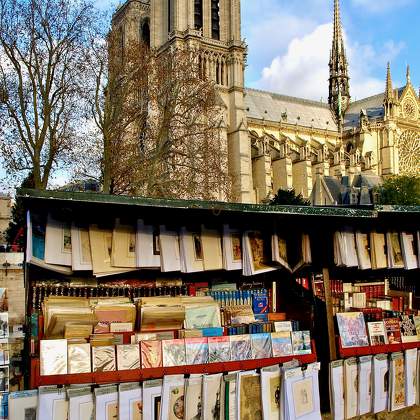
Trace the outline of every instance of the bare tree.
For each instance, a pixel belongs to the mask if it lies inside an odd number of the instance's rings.
[[[104,191],[119,194],[138,194],[147,196],[210,199],[225,199],[229,197],[230,183],[227,174],[227,147],[221,135],[222,114],[214,84],[203,76],[204,72],[200,67],[197,52],[187,49],[172,49],[158,53],[150,49],[141,41],[124,41],[119,30],[112,29],[105,42],[94,47],[95,54],[87,60],[95,85],[90,100],[93,117],[102,140],[103,155],[101,169]]]
[[[85,71],[84,51],[89,45],[90,34],[95,14],[92,4],[83,0],[0,0],[0,139],[0,147],[8,172],[15,174],[31,171],[33,175],[35,188],[45,189],[54,170],[72,160],[74,143],[80,119],[81,102],[80,89],[83,84],[83,75]]]

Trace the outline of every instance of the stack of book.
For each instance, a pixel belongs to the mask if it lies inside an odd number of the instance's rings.
[[[239,371],[234,373],[205,375],[196,374],[186,378],[182,375],[165,376],[161,379],[149,380],[142,383],[128,383],[95,387],[93,391],[91,386],[80,386],[75,388],[41,387],[37,390],[10,393],[9,399],[9,420],[21,420],[24,414],[32,413],[31,417],[46,420],[69,418],[76,420],[84,418],[138,420],[146,415],[149,420],[172,419],[186,419],[190,420],[202,418],[232,419],[283,418],[287,419],[302,418],[321,420],[318,374],[321,366],[317,363],[308,365],[303,369],[295,363],[289,363],[282,366],[276,365],[261,369],[261,372],[251,371]]]
[[[338,327],[341,340],[341,346],[345,348],[360,347],[381,345],[416,342],[420,342],[420,316],[408,315],[401,315],[397,318],[388,318],[378,321],[365,323],[365,319],[362,312],[349,312],[345,313],[337,313],[337,319]]]
[[[123,344],[115,345],[113,334],[106,334],[92,335],[89,341],[70,339],[53,339],[40,341],[40,372],[42,376],[122,370],[127,370],[166,367],[248,360],[307,355],[312,353],[310,331],[281,331],[283,332],[248,334],[229,336],[178,338],[173,338],[167,333],[141,333],[132,337],[132,344]]]
[[[396,411],[419,403],[419,396],[418,381],[420,374],[420,351],[411,348],[403,353],[381,354],[335,361],[330,364],[330,396],[333,418],[338,419],[352,418],[372,413],[378,413],[386,411]]]
[[[279,233],[256,231],[240,231],[227,225],[210,229],[202,224],[193,228],[184,226],[172,228],[162,224],[154,226],[145,224],[143,220],[138,220],[136,224],[126,224],[117,219],[108,226],[82,225],[68,221],[57,220],[50,214],[44,219],[39,216],[28,214],[27,262],[64,274],[70,274],[74,271],[92,271],[95,277],[102,277],[119,274],[123,274],[141,269],[158,269],[164,272],[193,273],[220,270],[242,270],[243,275],[248,276],[263,273],[281,268],[294,272],[312,262],[309,236],[303,233],[299,233],[286,237]]]

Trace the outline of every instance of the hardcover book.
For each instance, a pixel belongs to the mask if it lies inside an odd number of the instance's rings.
[[[230,336],[231,352],[231,360],[234,361],[250,360],[252,355],[251,346],[251,340],[249,335],[238,335],[234,336]]]
[[[416,327],[414,321],[414,317],[411,315],[404,315],[400,316],[400,325],[402,342],[405,343],[416,342],[417,340],[417,334]]]
[[[369,335],[370,342],[371,346],[382,345],[388,344],[388,341],[385,332],[385,327],[383,321],[380,321],[376,322],[368,322],[367,324]]]
[[[68,374],[81,373],[87,373],[91,372],[91,347],[89,343],[84,343],[82,344],[69,344],[67,348],[68,352]]]
[[[220,363],[227,362],[231,360],[231,353],[230,340],[228,336],[224,336],[220,337],[208,337],[209,362],[210,363]]]
[[[140,342],[141,356],[141,365],[142,369],[162,367],[163,362],[162,353],[162,346],[161,341],[144,340]]]
[[[124,345],[117,345],[117,364],[118,370],[127,370],[140,369],[140,352],[138,344],[130,344]]]
[[[292,342],[290,332],[285,331],[283,332],[277,332],[271,333],[272,347],[273,357],[284,357],[289,356],[293,354]]]
[[[186,338],[185,341],[186,363],[188,365],[204,364],[208,363],[208,354],[209,356],[208,342],[207,338]]]
[[[312,352],[310,333],[309,331],[292,331],[291,334],[293,353],[295,355],[300,355],[311,354]]]
[[[344,313],[338,313],[337,318],[338,326],[341,339],[341,344],[343,348],[360,347],[369,345],[368,338],[366,332],[366,327],[364,317],[362,312],[348,312]]]
[[[55,375],[66,374],[68,373],[67,358],[67,339],[60,339],[56,340],[40,340],[40,375]]]
[[[253,359],[264,359],[272,357],[271,338],[270,333],[261,333],[257,334],[251,334],[251,343],[252,355]]]
[[[165,367],[178,366],[182,366],[186,364],[185,345],[185,339],[175,339],[173,340],[162,340],[163,366]]]
[[[274,328],[275,332],[290,332],[293,330],[291,321],[276,321],[278,322],[274,322]]]
[[[402,342],[401,337],[400,322],[398,318],[385,318],[383,322],[385,327],[386,335],[389,344],[397,344]]]
[[[93,371],[95,372],[116,371],[115,352],[115,346],[99,346],[92,348],[92,357]]]

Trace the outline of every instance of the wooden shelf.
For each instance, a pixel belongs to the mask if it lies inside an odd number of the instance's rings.
[[[360,356],[373,355],[385,353],[401,352],[410,349],[416,348],[420,348],[420,342],[404,343],[370,346],[361,347],[343,348],[341,345],[341,340],[338,336],[338,344],[339,354],[341,358],[357,357]]]
[[[220,363],[216,363],[201,365],[190,365],[175,367],[144,369],[125,371],[97,372],[92,373],[45,376],[40,376],[40,363],[38,358],[31,359],[31,379],[30,388],[34,389],[40,386],[51,385],[92,384],[101,384],[131,382],[139,382],[144,380],[161,378],[166,375],[185,374],[209,374],[242,370],[250,370],[285,363],[294,360],[298,360],[302,365],[317,362],[317,357],[314,340],[312,342],[312,354],[308,355],[261,359]]]

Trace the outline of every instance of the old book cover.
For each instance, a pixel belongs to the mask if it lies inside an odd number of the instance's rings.
[[[220,363],[227,362],[231,360],[231,353],[230,340],[228,336],[224,336],[220,337],[208,337],[209,362],[210,363]]]
[[[386,336],[384,323],[383,321],[380,321],[376,322],[368,322],[367,324],[369,335],[370,342],[371,346],[382,345],[388,344],[387,336]]]
[[[244,233],[243,238],[244,265],[243,270],[243,275],[252,275],[276,270],[272,263],[271,238],[259,231],[249,231]]]
[[[231,229],[228,225],[224,225],[223,230],[223,261],[224,269],[229,270],[238,270],[242,269],[242,235],[239,230]]]
[[[216,374],[210,375],[203,375],[203,390],[202,399],[203,403],[202,414],[202,420],[206,420],[221,419],[221,385],[223,377],[224,376],[220,373]]]
[[[415,342],[418,340],[416,326],[415,327],[414,319],[412,315],[402,315],[400,316],[400,320],[401,338],[403,343],[406,343]]]
[[[87,373],[91,372],[91,347],[89,343],[85,343],[81,344],[68,344],[68,374],[81,373]]]
[[[292,342],[291,337],[291,333],[287,331],[282,332],[277,332],[271,333],[272,347],[273,357],[282,357],[289,356],[293,354]]]
[[[256,334],[251,334],[251,341],[252,357],[255,359],[264,359],[272,357],[271,338],[270,333],[260,333]]]
[[[67,356],[67,339],[60,339],[58,340],[40,340],[40,373],[42,376],[51,375],[59,375],[68,373]]]
[[[141,356],[141,365],[142,369],[149,368],[153,368],[162,367],[163,363],[162,354],[162,342],[155,340],[145,340],[140,342]]]
[[[119,415],[118,419],[137,420],[142,420],[143,416],[143,395],[141,385],[138,383],[124,383],[119,385],[119,398],[118,402],[119,410]]]
[[[8,415],[9,420],[36,420],[36,414],[38,402],[38,390],[30,390],[28,391],[23,391],[13,392],[9,394],[8,403]]]
[[[231,360],[234,361],[250,360],[252,358],[251,341],[249,335],[237,335],[235,336],[230,336],[231,352]]]
[[[260,375],[254,372],[240,372],[238,375],[238,387],[239,391],[238,400],[238,417],[241,419],[249,419],[262,420],[263,418],[262,414],[261,395],[261,384]]]
[[[203,375],[192,375],[185,380],[185,405],[184,420],[196,420],[201,419],[202,409],[202,387]]]
[[[187,365],[206,364],[208,363],[209,350],[208,347],[208,342],[207,338],[187,338],[185,340],[186,362]]]
[[[117,353],[117,366],[118,370],[129,370],[140,369],[140,349],[138,344],[130,344],[124,345],[116,345]]]
[[[390,411],[395,411],[404,408],[406,405],[406,400],[405,396],[406,392],[405,373],[405,366],[404,355],[401,353],[394,353],[391,355],[390,368],[390,387],[391,391],[390,400]]]
[[[401,337],[400,322],[398,318],[385,318],[383,322],[384,322],[385,329],[387,338],[389,344],[397,344],[402,342]]]
[[[92,347],[92,359],[93,371],[95,372],[116,371],[115,350],[115,346],[98,346],[96,347]]]
[[[363,313],[359,312],[348,312],[344,313],[337,313],[337,321],[340,335],[341,339],[341,344],[343,348],[369,346],[368,338],[366,332],[366,327],[364,318]]]
[[[291,334],[293,353],[295,355],[300,355],[311,354],[312,352],[310,333],[309,331],[292,331]]]
[[[185,339],[175,339],[173,340],[162,340],[163,365],[164,367],[177,366],[182,366],[186,364],[185,347]]]
[[[184,404],[185,382],[184,375],[168,375],[164,377],[163,384],[162,396],[161,405],[161,419],[174,420],[184,419]]]

